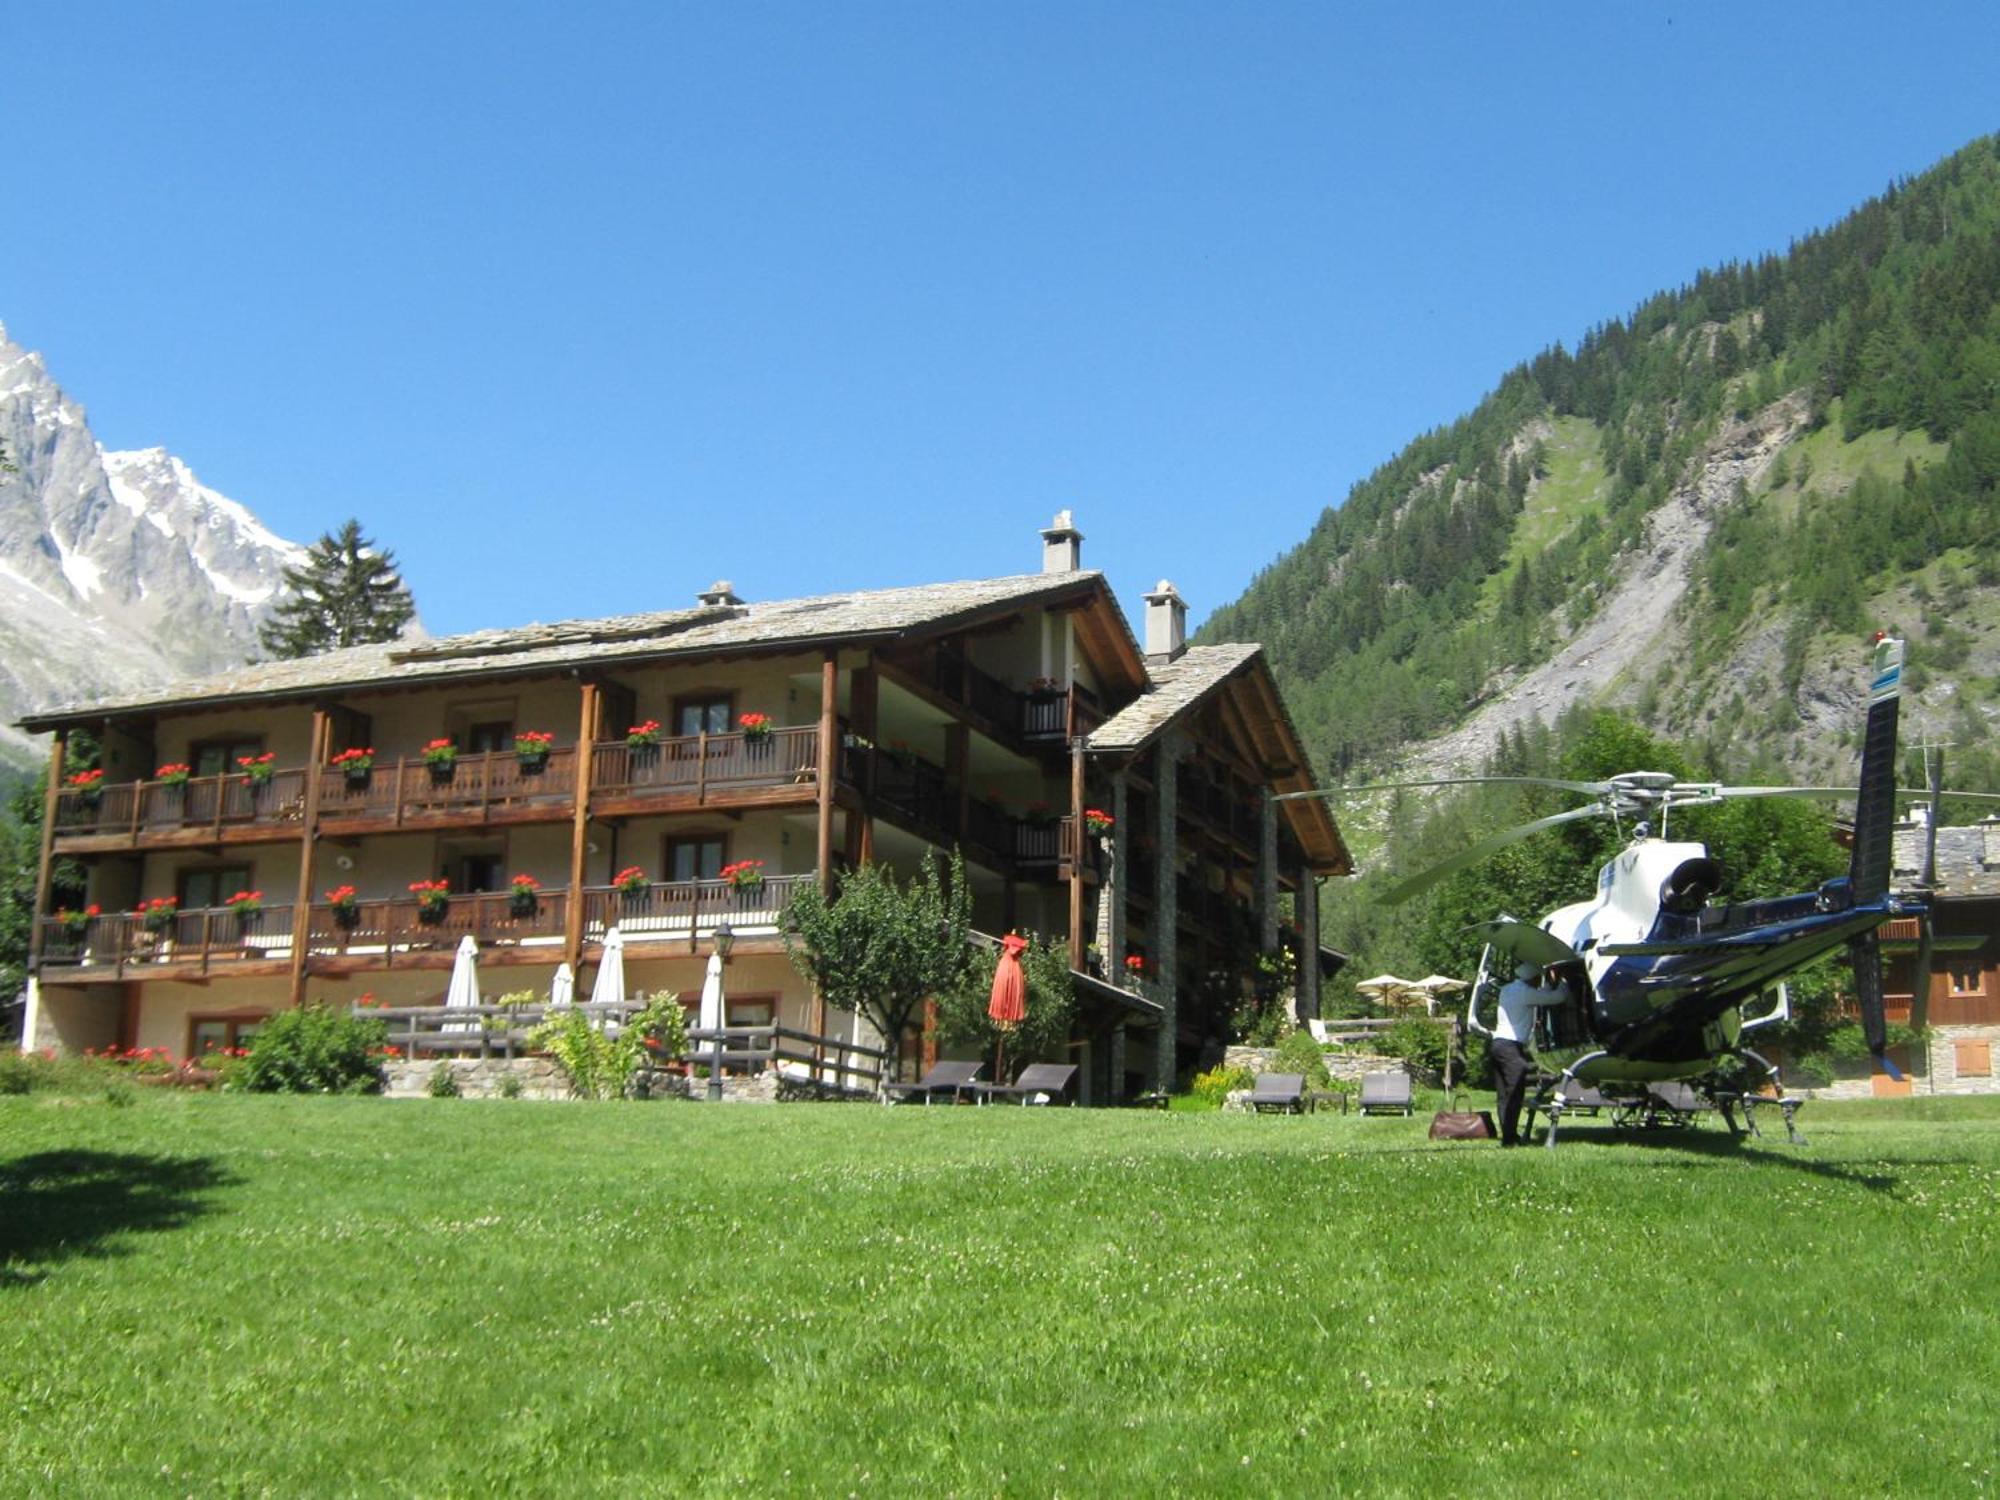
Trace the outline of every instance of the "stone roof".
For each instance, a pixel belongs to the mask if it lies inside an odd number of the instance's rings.
[[[251,699],[285,698],[678,656],[718,654],[884,638],[939,629],[1004,608],[1027,606],[1094,588],[1109,595],[1101,572],[1045,573],[834,594],[764,603],[727,604],[473,632],[449,637],[350,648],[307,658],[250,665],[233,671],[161,686],[144,694],[66,704],[23,716],[22,727],[34,732],[89,717]],[[1128,641],[1131,631],[1113,606]]]
[[[1088,736],[1088,748],[1095,752],[1127,752],[1139,750],[1183,713],[1257,657],[1262,647],[1252,643],[1187,647],[1181,656],[1162,664],[1147,662],[1151,687],[1123,709],[1113,715]]]
[[[1937,831],[1936,862],[1937,895],[1948,898],[2000,897],[2000,818],[1965,827],[1940,827]],[[1899,884],[1914,880],[1920,870],[1923,853],[1924,828],[1921,824],[1897,826],[1894,834],[1893,857],[1894,876]]]

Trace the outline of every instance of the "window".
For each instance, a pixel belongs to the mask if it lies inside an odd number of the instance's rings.
[[[727,836],[720,833],[666,838],[662,865],[665,880],[679,882],[718,878],[723,865],[727,862]]]
[[[676,700],[674,712],[675,734],[679,736],[727,733],[731,728],[731,697],[723,696],[689,697]]]
[[[180,911],[189,911],[222,907],[229,897],[241,891],[253,889],[251,867],[238,865],[234,866],[216,866],[182,870],[178,875],[176,889]]]
[[[460,893],[493,892],[503,889],[503,856],[498,853],[475,853],[462,856],[459,862],[458,879],[454,885]]]
[[[233,1016],[194,1016],[190,1018],[187,1056],[195,1058],[212,1051],[246,1048],[254,1038],[265,1018],[262,1014]]]
[[[1985,994],[1983,970],[1977,962],[1955,961],[1949,965],[1950,994],[1954,996],[1979,996]]]
[[[1959,1040],[1954,1043],[1956,1076],[1961,1078],[1990,1077],[1992,1073],[1991,1060],[1991,1042],[1986,1040]]]
[[[513,726],[511,721],[487,721],[470,725],[464,733],[464,748],[467,754],[478,754],[513,749]]]
[[[213,740],[196,742],[190,746],[187,762],[194,777],[209,777],[237,771],[239,759],[260,755],[264,749],[262,737],[247,737],[241,739]]]

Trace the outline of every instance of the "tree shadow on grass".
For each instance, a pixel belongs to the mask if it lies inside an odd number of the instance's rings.
[[[130,1233],[179,1229],[212,1209],[207,1194],[240,1181],[210,1158],[68,1150],[31,1154],[0,1161],[0,1291],[41,1282],[50,1264],[79,1256],[92,1257],[128,1253],[117,1237]]]

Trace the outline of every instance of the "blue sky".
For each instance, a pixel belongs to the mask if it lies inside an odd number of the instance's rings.
[[[1994,127],[2000,6],[1800,6],[1178,5],[31,5],[0,0],[9,193],[0,249],[0,322],[46,360],[110,447],[165,445],[284,534],[306,540],[352,514],[399,558],[434,631],[684,604],[718,576],[751,599],[1034,569],[1038,527],[1069,506],[1129,608],[1158,576],[1172,577],[1199,615],[1227,600],[1408,439],[1469,409],[1509,366],[1723,260],[1774,250]]]

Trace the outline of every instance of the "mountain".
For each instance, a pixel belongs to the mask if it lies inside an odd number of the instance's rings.
[[[1518,759],[1522,741],[1577,707],[1612,706],[1695,750],[1716,775],[1851,775],[1867,637],[1879,625],[1911,639],[1912,729],[1948,743],[1953,786],[2000,790],[2000,420],[2000,142],[1987,137],[1776,255],[1718,268],[1508,372],[1474,411],[1409,443],[1203,627],[1203,641],[1264,640],[1323,776],[1352,784],[1391,767],[1413,776]]]
[[[202,485],[185,463],[161,449],[108,452],[93,437],[84,410],[51,379],[40,356],[13,345],[0,325],[0,444],[14,470],[0,473],[0,759],[21,763],[36,753],[11,721],[30,708],[214,670],[248,659],[256,647],[256,625],[277,591],[283,567],[301,560],[304,550],[267,530],[244,506]]]

